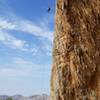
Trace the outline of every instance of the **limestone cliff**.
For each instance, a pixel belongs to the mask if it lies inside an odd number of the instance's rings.
[[[56,8],[55,27],[54,45],[53,52],[53,64],[51,80],[51,100],[100,100],[100,0],[57,0],[56,4]]]

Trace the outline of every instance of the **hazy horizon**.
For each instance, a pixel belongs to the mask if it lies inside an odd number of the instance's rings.
[[[0,93],[0,96],[10,96],[8,97],[13,96],[21,96],[19,95],[26,97],[28,97],[38,95],[45,95],[50,96],[50,94],[43,93],[41,94],[37,94],[27,95],[17,94],[9,95],[5,94],[7,95],[3,94],[1,95]]]

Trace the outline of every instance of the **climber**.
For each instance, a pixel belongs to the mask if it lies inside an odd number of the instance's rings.
[[[50,12],[51,10],[51,8],[49,6],[47,11]]]
[[[48,7],[47,12],[49,13],[51,10],[51,0],[48,0]]]

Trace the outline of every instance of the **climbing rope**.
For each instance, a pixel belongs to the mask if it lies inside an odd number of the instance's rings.
[[[51,0],[48,0],[48,7],[47,12],[49,13],[51,10]]]

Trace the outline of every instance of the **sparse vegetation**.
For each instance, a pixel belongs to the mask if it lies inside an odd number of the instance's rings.
[[[7,100],[14,100],[10,97],[8,97]]]

